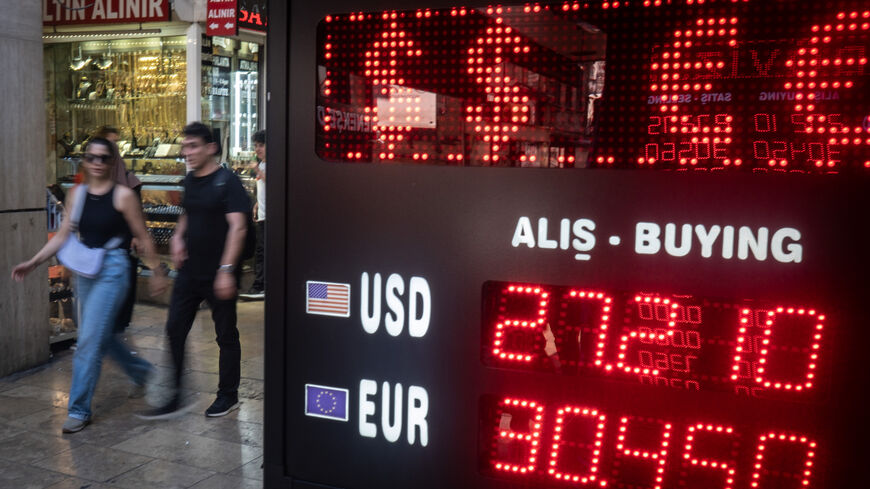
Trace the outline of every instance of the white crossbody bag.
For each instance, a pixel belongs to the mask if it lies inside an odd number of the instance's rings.
[[[56,255],[59,261],[68,269],[78,275],[88,278],[95,278],[100,272],[107,251],[118,247],[123,242],[122,238],[117,236],[112,238],[101,248],[90,248],[83,244],[78,237],[78,227],[87,194],[87,185],[80,185],[73,201],[70,214],[71,224],[70,234]]]

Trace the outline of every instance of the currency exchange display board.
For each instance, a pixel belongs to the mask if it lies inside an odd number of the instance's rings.
[[[271,96],[282,103],[270,125],[270,209],[283,218],[269,229],[281,249],[269,250],[270,293],[267,317],[266,487],[417,488],[829,489],[870,487],[868,409],[868,210],[870,203],[869,7],[861,1],[733,0],[640,0],[457,6],[422,2],[292,2],[269,21],[286,33],[286,54],[270,57]]]

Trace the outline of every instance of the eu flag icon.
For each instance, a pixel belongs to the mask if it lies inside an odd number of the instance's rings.
[[[305,384],[305,415],[340,421],[348,421],[348,413],[349,391],[341,388],[309,384]]]

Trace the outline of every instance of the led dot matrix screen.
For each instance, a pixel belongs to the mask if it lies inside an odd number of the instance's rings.
[[[870,171],[870,122],[866,109],[870,10],[864,2],[852,1],[653,1],[573,2],[396,11],[335,13],[324,18],[318,27],[316,154],[329,161],[564,168],[635,168],[685,170],[836,173]]]

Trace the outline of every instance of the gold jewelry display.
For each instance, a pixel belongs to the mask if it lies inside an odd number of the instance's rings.
[[[158,142],[172,143],[186,122],[186,91],[187,75],[185,38],[155,38],[147,39],[80,43],[66,63],[71,83],[67,98],[70,131],[78,141],[95,132],[102,126],[113,126],[119,130],[121,139],[132,142],[131,147],[125,154],[125,158],[149,157],[148,148]],[[96,58],[98,62],[84,63],[82,56],[92,59]],[[60,92],[64,91],[62,86],[57,86]]]

